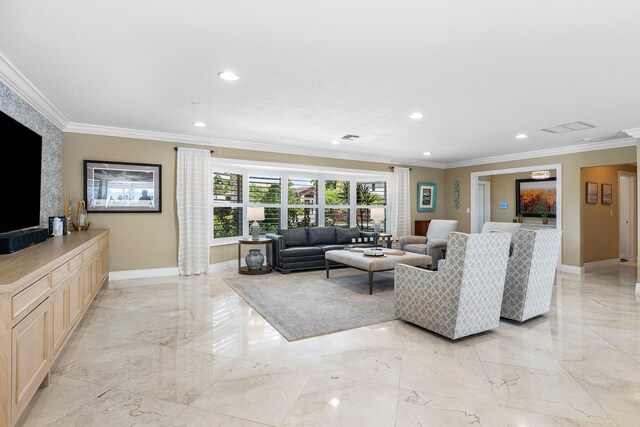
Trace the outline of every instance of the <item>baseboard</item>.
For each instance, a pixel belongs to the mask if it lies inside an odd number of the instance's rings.
[[[581,275],[584,274],[584,267],[569,265],[563,264],[557,268],[559,271],[565,273]]]
[[[179,271],[178,267],[170,267],[166,268],[146,269],[118,271],[109,272],[109,280],[123,280],[143,278],[156,277],[176,276],[179,275]],[[230,261],[221,262],[209,265],[209,273],[227,270],[237,265],[237,260],[232,260]]]
[[[178,267],[170,267],[166,268],[146,269],[135,270],[115,271],[109,272],[109,278],[111,281],[116,280],[123,280],[132,279],[153,277],[176,276],[179,274]]]
[[[584,271],[588,273],[589,272],[600,270],[600,269],[620,264],[620,258],[616,258],[614,259],[602,260],[588,263],[584,263]]]

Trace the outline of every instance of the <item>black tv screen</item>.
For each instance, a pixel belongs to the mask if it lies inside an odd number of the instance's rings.
[[[40,225],[40,203],[42,148],[42,137],[38,134],[0,111],[0,134],[2,138],[2,146],[6,148],[10,145],[17,149],[18,155],[10,158],[7,155],[0,169],[0,189],[2,193],[3,207],[0,211],[0,233],[38,226]]]

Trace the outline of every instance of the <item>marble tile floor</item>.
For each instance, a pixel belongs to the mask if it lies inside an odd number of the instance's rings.
[[[207,276],[157,278],[113,281],[103,287],[55,365],[49,387],[38,392],[20,422],[20,426],[279,426],[318,425],[369,426],[640,426],[640,293],[635,292],[636,265],[625,264],[580,276],[559,273],[550,313],[522,324],[504,320],[496,330],[454,342],[404,322],[396,321],[289,343],[221,279],[238,274],[231,268]],[[346,268],[338,274],[363,274]]]

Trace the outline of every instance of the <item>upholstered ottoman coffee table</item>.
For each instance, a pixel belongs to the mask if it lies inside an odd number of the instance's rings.
[[[383,271],[394,270],[396,265],[401,264],[405,264],[418,267],[427,267],[431,265],[432,261],[431,256],[388,249],[383,249],[385,256],[365,256],[363,249],[355,249],[336,250],[325,252],[326,270],[326,277],[329,278],[330,267],[332,263],[336,264],[340,264],[363,270],[368,272],[369,294],[372,295],[373,287],[373,273]]]

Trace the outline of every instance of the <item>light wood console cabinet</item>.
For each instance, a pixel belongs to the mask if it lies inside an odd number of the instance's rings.
[[[9,255],[0,255],[0,427],[15,425],[38,388],[48,385],[50,369],[96,294],[108,276],[108,230],[91,230],[72,233],[66,236],[52,238],[45,242]]]

